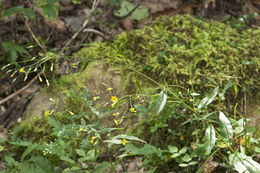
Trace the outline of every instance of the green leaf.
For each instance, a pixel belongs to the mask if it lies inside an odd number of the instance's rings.
[[[216,140],[214,127],[211,125],[206,129],[205,134],[205,138],[204,136],[205,141],[206,153],[204,154],[208,155],[210,154],[212,149],[215,145]]]
[[[192,161],[187,164],[191,165],[195,165],[199,163],[196,161]]]
[[[110,167],[110,163],[108,162],[103,162],[95,166],[94,170],[92,171],[95,173],[104,173],[106,168],[109,167]]]
[[[32,144],[34,145],[30,145],[24,152],[21,158],[21,162],[23,162],[25,157],[33,151],[38,145],[39,144]]]
[[[188,162],[192,159],[189,154],[185,154],[182,158],[182,159],[184,162]]]
[[[210,104],[214,99],[217,95],[219,87],[218,86],[213,90],[212,89],[211,93],[201,100],[200,104],[198,106],[198,111],[201,111],[202,108]]]
[[[182,154],[178,153],[175,153],[171,155],[171,158],[175,158],[180,156]]]
[[[112,138],[114,139],[124,139],[132,141],[130,140],[134,141],[138,141],[141,142],[146,143],[146,142],[142,140],[137,137],[123,134],[119,135],[116,136]]]
[[[232,165],[234,165],[235,169],[240,173],[246,173],[244,172],[248,173],[246,172],[255,173],[259,173],[260,171],[260,164],[254,161],[252,158],[245,155],[241,153],[237,153],[237,157],[235,154],[231,154],[229,157],[229,159]]]
[[[229,144],[230,146],[232,143],[233,131],[232,126],[230,122],[224,114],[225,113],[221,112],[219,114],[220,128],[221,136],[224,138],[225,142]]]
[[[121,4],[121,8],[113,14],[116,16],[121,17],[126,16],[129,12],[135,8],[135,5],[127,1],[122,1]],[[147,18],[149,14],[148,12],[148,8],[142,7],[144,6],[140,6],[133,12],[132,13],[129,17],[130,19],[135,20],[141,20]]]
[[[181,154],[182,154],[186,153],[187,149],[187,147],[183,147],[179,152]]]
[[[168,127],[168,124],[164,123],[158,123],[157,125],[157,123],[152,127],[151,128],[151,132],[155,132],[158,128],[161,128]]]
[[[86,156],[86,155],[85,151],[78,149],[76,149],[77,154],[80,156]]]
[[[259,147],[255,147],[255,151],[256,153],[260,153],[260,148]]]
[[[32,20],[34,20],[35,16],[33,10],[30,8],[25,8],[21,6],[18,6],[10,8],[9,9],[5,11],[3,15],[1,17],[11,16],[11,15],[19,13],[22,13],[27,16]]]
[[[57,5],[56,5],[52,3],[53,4],[48,4],[44,6],[40,7],[42,8],[42,15],[46,18],[48,19],[46,20],[51,20],[57,18],[58,16],[58,9]]]
[[[7,52],[9,52],[13,51],[22,53],[29,54],[23,47],[10,41],[7,41],[2,43],[3,45],[3,46]]]
[[[156,112],[157,115],[161,112],[165,105],[166,104],[167,96],[164,91],[165,90],[161,91],[159,97],[157,98],[156,105],[156,109],[157,107]]]
[[[185,167],[189,166],[189,165],[185,163],[182,163],[178,165],[181,167]]]
[[[176,146],[168,145],[168,148],[170,153],[174,153],[178,152],[178,148]]]
[[[61,156],[60,159],[61,160],[65,161],[72,164],[76,164],[75,161],[66,156]]]
[[[83,162],[87,160],[88,161],[95,161],[96,155],[96,154],[95,150],[91,150],[87,152],[89,153],[85,154],[87,155],[78,159],[79,162]]]

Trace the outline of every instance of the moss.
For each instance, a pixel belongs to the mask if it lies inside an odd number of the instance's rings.
[[[260,75],[260,47],[260,29],[253,30],[249,29],[239,33],[234,29],[222,23],[215,21],[205,22],[188,15],[178,15],[173,17],[162,17],[143,29],[121,34],[111,43],[94,43],[75,54],[83,59],[88,60],[90,59],[101,60],[112,65],[126,65],[126,61],[129,66],[142,72],[160,82],[166,81],[170,84],[175,84],[206,91],[212,84],[207,78],[211,78],[222,86],[231,81],[237,84],[240,88],[244,88],[248,90],[255,90],[259,91],[260,82],[258,79]]]

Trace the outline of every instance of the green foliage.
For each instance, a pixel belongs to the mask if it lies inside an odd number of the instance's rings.
[[[3,13],[4,14],[0,16],[3,17],[10,16],[14,14],[19,14],[19,13],[23,14],[27,16],[32,20],[36,19],[35,18],[35,16],[33,10],[30,8],[25,8],[21,6],[18,6],[10,8]]]
[[[58,7],[57,2],[60,0],[38,0],[37,3],[37,4],[42,10],[42,14],[47,20],[51,20],[57,18],[58,16],[58,11],[59,5]]]
[[[3,42],[3,46],[7,53],[7,55],[9,59],[8,60],[10,61],[7,61],[13,63],[17,61],[17,57],[18,59],[17,53],[22,53],[28,55],[29,55],[28,51],[21,46],[14,43],[10,41],[5,41],[7,42]]]
[[[130,13],[135,7],[135,5],[127,1],[122,1],[120,2],[121,8],[113,14],[116,16],[121,17],[123,17]],[[141,6],[140,5],[137,9],[136,8],[129,17],[130,19],[135,20],[141,20],[147,18],[149,14],[148,12],[148,8]],[[115,4],[117,2],[115,1],[111,1],[107,3],[111,4]]]

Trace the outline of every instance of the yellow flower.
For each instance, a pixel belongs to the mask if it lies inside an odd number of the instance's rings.
[[[116,126],[120,124],[121,123],[123,119],[119,120],[114,119],[114,122]]]
[[[50,111],[48,110],[46,110],[44,114],[46,118],[50,115]]]
[[[53,70],[53,64],[52,62],[50,69],[51,73]]]
[[[134,108],[130,108],[130,112],[134,112],[136,110]]]
[[[190,102],[194,101],[192,100],[194,99],[189,99]]]
[[[108,91],[110,91],[114,88],[108,87],[110,88],[107,88]]]
[[[111,115],[115,116],[118,114],[114,113]]]
[[[194,108],[194,111],[197,112],[197,109],[199,108]]]
[[[111,104],[111,108],[114,108],[114,104]]]
[[[70,111],[68,112],[72,115],[74,115],[74,113]]]
[[[126,144],[126,140],[125,137],[122,141],[122,145],[125,145]]]
[[[22,73],[25,72],[24,67],[20,69],[21,74]]]
[[[112,96],[111,99],[111,101],[115,103],[118,99],[116,96]]]
[[[76,67],[76,64],[74,63],[71,64],[73,65],[71,66]]]
[[[10,78],[11,76],[11,79],[14,75],[15,74],[11,74]]]
[[[82,131],[83,129],[84,128],[80,128],[79,131]]]
[[[39,75],[39,81],[42,82],[43,81],[41,77]]]
[[[49,87],[49,81],[46,79],[47,86]]]
[[[90,143],[93,144],[94,144],[94,141],[96,137],[97,136],[93,136],[91,139]]]
[[[115,118],[114,120],[114,124],[115,122],[116,126],[119,124],[117,120]]]
[[[140,98],[139,94],[136,99],[139,99]]]
[[[182,95],[182,92],[181,91],[177,92],[180,94],[178,95]]]
[[[53,98],[49,98],[49,101],[55,102]]]
[[[97,99],[97,97],[93,97],[93,100],[96,101]]]
[[[184,140],[184,136],[180,136],[180,140],[183,141]]]

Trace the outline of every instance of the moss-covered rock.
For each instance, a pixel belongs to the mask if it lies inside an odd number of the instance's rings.
[[[143,29],[133,31],[127,33],[123,33],[116,38],[113,43],[94,43],[84,48],[74,55],[86,60],[98,59],[111,64],[127,65],[126,70],[129,66],[142,72],[160,82],[167,81],[168,84],[180,85],[205,91],[207,87],[212,85],[210,78],[218,83],[222,88],[227,83],[232,81],[242,88],[247,91],[259,91],[260,82],[259,78],[260,74],[260,29],[249,29],[240,33],[236,30],[222,23],[215,21],[206,22],[188,15],[178,15],[171,18],[164,16]]]

